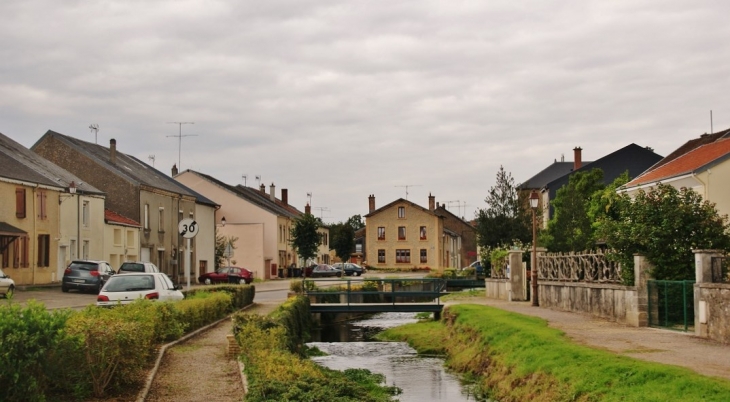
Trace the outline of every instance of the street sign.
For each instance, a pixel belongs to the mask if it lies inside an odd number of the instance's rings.
[[[227,244],[229,245],[226,245],[223,255],[225,258],[229,258],[229,259],[234,256],[233,248],[231,244]]]
[[[199,230],[198,224],[195,220],[187,218],[180,221],[178,226],[179,234],[183,237],[188,239],[192,238],[196,236]]]

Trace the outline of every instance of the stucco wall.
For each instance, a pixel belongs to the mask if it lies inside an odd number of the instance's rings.
[[[485,281],[485,285],[486,297],[490,299],[509,300],[509,290],[510,286],[509,282],[505,279],[496,279],[487,278]]]
[[[637,289],[620,285],[589,283],[547,282],[538,282],[539,303],[541,307],[553,308],[566,311],[587,313],[599,317],[635,326],[639,325],[638,321],[639,313]]]

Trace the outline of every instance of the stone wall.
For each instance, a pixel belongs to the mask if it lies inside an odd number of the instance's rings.
[[[539,285],[539,306],[566,311],[587,313],[591,315],[634,326],[639,326],[638,292],[635,288],[621,285],[574,282],[553,282],[541,281]]]
[[[505,300],[509,301],[510,288],[510,284],[507,279],[499,279],[485,278],[485,286],[486,296],[488,299],[492,299]]]
[[[705,284],[695,284],[695,295],[699,296],[698,305],[699,315],[696,319],[700,325],[696,327],[698,337],[699,336],[727,344],[730,344],[730,284],[703,283]]]

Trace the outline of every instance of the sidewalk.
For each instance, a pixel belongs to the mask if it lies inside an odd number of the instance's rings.
[[[483,304],[504,310],[545,319],[550,327],[563,331],[570,338],[576,342],[590,347],[612,351],[618,354],[638,359],[672,365],[685,367],[703,375],[723,378],[730,381],[730,345],[725,345],[682,332],[644,327],[632,327],[579,313],[566,312],[531,306],[529,302],[511,302],[481,298],[462,300],[463,303]]]

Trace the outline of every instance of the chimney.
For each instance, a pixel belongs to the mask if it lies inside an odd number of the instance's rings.
[[[171,170],[172,177],[175,177],[178,173],[178,169],[176,165],[177,164],[173,164],[172,171]]]
[[[311,208],[309,204],[306,204],[305,209],[305,214],[311,214]]]
[[[282,202],[286,205],[288,205],[288,189],[282,189],[281,192],[281,198]]]
[[[110,138],[110,160],[112,164],[115,164],[116,162],[116,152],[117,154],[116,147],[116,140],[112,138],[111,140]]]
[[[375,208],[375,199],[374,195],[369,195],[369,213],[370,213],[374,212]]]
[[[430,211],[434,211],[435,207],[435,197],[433,196],[429,193],[428,201],[429,209]]]
[[[270,186],[270,197],[271,201],[276,201],[275,194],[275,186],[273,182],[272,182]]]
[[[263,184],[260,184],[260,189],[259,187],[260,192],[264,193],[264,195],[266,191],[265,190],[265,184],[261,183]]]
[[[578,147],[577,147],[575,148],[574,149],[574,167],[573,169],[574,171],[580,168],[581,168],[582,164],[581,155],[582,148]]]

